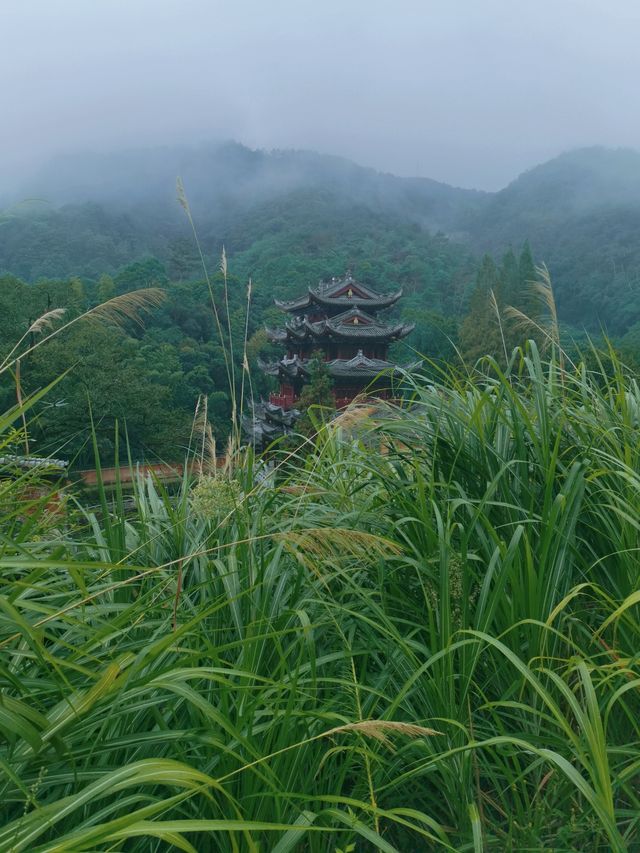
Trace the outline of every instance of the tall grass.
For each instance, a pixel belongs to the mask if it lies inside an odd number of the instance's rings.
[[[492,362],[485,373],[434,383],[416,379],[408,405],[357,410],[323,428],[310,452],[282,455],[271,478],[256,484],[250,459],[232,478],[212,478],[205,496],[186,479],[175,496],[150,479],[138,479],[131,509],[119,496],[92,512],[80,507],[52,527],[38,526],[18,508],[4,514],[0,558],[0,677],[3,689],[0,711],[0,851],[165,850],[259,851],[434,850],[636,850],[640,844],[639,608],[640,388],[618,363],[608,378],[579,366],[571,373],[531,348],[515,353],[505,374]]]

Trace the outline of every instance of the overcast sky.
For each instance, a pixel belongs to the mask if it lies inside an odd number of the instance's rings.
[[[598,144],[640,147],[639,83],[640,79],[640,0],[260,0],[0,0],[0,175],[6,183],[53,153],[84,148],[100,149],[203,141],[208,138],[234,138],[252,147],[308,148],[344,156],[385,171],[431,177],[461,186],[498,189],[526,168],[574,146]]]

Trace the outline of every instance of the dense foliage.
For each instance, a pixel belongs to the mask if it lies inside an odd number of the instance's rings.
[[[138,482],[131,506],[118,491],[93,511],[69,504],[57,513],[34,497],[29,476],[0,480],[3,586],[0,592],[3,701],[0,707],[1,851],[170,850],[453,850],[636,850],[640,841],[640,756],[638,552],[640,492],[640,390],[611,354],[607,372],[541,360],[534,345],[525,356],[517,352],[505,372],[488,362],[485,372],[441,382],[416,380],[412,402],[403,408],[355,408],[323,428],[311,452],[283,456],[268,477],[252,455],[240,456],[227,471],[203,472],[172,497],[149,480]],[[0,421],[4,437],[21,413],[14,411]]]
[[[223,442],[229,430],[231,407],[225,359],[210,303],[225,301],[218,263],[224,243],[231,261],[228,293],[230,322],[222,331],[233,347],[236,376],[241,376],[245,348],[252,369],[258,356],[275,356],[262,328],[283,320],[273,306],[273,297],[290,298],[318,280],[351,270],[359,279],[383,291],[403,286],[405,296],[394,310],[417,326],[409,338],[390,352],[396,362],[413,360],[412,350],[425,357],[433,370],[461,360],[470,367],[481,355],[492,354],[503,366],[514,346],[533,336],[542,347],[548,342],[543,331],[506,317],[513,307],[538,323],[540,307],[532,296],[534,259],[546,261],[554,280],[554,305],[565,342],[608,331],[628,362],[640,361],[640,266],[636,236],[640,204],[640,157],[633,152],[590,149],[567,154],[527,172],[498,194],[473,193],[423,179],[402,179],[365,170],[347,161],[303,152],[256,152],[233,144],[187,151],[124,152],[114,156],[64,159],[34,180],[33,192],[62,206],[31,200],[8,208],[0,218],[0,296],[0,356],[5,355],[36,318],[53,307],[66,307],[68,318],[119,294],[159,285],[168,294],[164,305],[145,319],[145,325],[98,331],[79,324],[21,363],[21,381],[26,393],[45,386],[71,368],[58,386],[54,400],[41,403],[31,432],[35,450],[62,454],[81,467],[92,464],[87,432],[93,417],[101,453],[112,458],[115,421],[126,427],[133,458],[179,458],[187,444],[196,401],[206,396],[216,438]],[[174,196],[173,175],[183,171],[212,286],[210,291],[188,221]],[[0,399],[5,405],[16,399],[16,377],[5,373],[0,384]],[[254,369],[249,390],[258,397],[268,392],[270,384]],[[253,289],[247,318],[247,290],[250,280]]]
[[[81,322],[22,360],[21,381],[26,392],[43,387],[70,369],[57,387],[55,404],[43,402],[31,432],[37,451],[61,453],[81,467],[91,465],[92,451],[88,438],[92,415],[96,426],[100,450],[107,458],[113,455],[114,422],[126,423],[130,449],[135,459],[158,456],[175,460],[183,454],[198,398],[206,395],[216,437],[223,441],[228,431],[231,406],[223,349],[212,306],[212,299],[222,319],[224,341],[232,343],[237,375],[241,375],[245,333],[249,363],[254,369],[257,356],[277,353],[267,342],[263,324],[278,325],[284,318],[273,306],[273,297],[292,298],[305,286],[349,269],[365,282],[387,292],[403,285],[406,294],[397,309],[417,323],[415,332],[398,353],[398,359],[408,361],[406,347],[415,347],[430,358],[447,358],[454,354],[456,323],[473,270],[470,258],[441,235],[432,236],[413,225],[394,223],[363,208],[338,207],[330,194],[315,199],[301,194],[296,205],[274,201],[230,235],[238,251],[232,258],[233,272],[225,289],[217,258],[208,252],[206,260],[212,290],[205,280],[193,238],[178,240],[165,264],[153,257],[126,265],[113,275],[41,281],[28,285],[13,276],[0,277],[0,337],[4,355],[38,317],[54,308],[65,307],[67,319],[120,294],[159,285],[166,292],[165,304],[145,318],[144,328],[128,322],[123,328],[96,329]],[[4,373],[0,386],[3,403],[15,400],[15,380]],[[266,379],[255,370],[251,388],[256,397],[268,391]],[[253,282],[248,307],[248,281]]]
[[[401,276],[425,289],[418,309],[454,313],[460,310],[459,270],[470,249],[479,257],[486,251],[499,258],[511,247],[517,252],[527,239],[536,257],[546,262],[553,277],[561,320],[575,327],[622,336],[640,321],[640,257],[637,238],[640,213],[640,154],[634,151],[594,148],[568,152],[525,173],[497,194],[456,189],[433,181],[379,174],[343,160],[304,152],[259,152],[231,144],[187,151],[165,149],[63,159],[35,179],[18,200],[35,196],[49,200],[23,202],[8,208],[0,218],[0,270],[28,281],[73,276],[98,279],[146,256],[158,257],[171,280],[184,280],[201,274],[184,219],[175,201],[173,187],[176,173],[184,178],[207,252],[218,257],[224,242],[231,257],[239,259],[241,275],[249,273],[266,287],[304,284],[304,277],[341,273],[345,263],[365,262],[377,253],[375,281]],[[439,231],[451,236],[444,265],[424,252],[424,242]],[[443,274],[446,279],[447,305],[440,305]],[[418,229],[409,237],[407,225]]]

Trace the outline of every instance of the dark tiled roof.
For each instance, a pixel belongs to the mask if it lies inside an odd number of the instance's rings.
[[[279,377],[296,378],[303,375],[306,376],[308,371],[304,369],[305,362],[296,355],[290,359],[286,357],[277,362],[265,362],[261,359],[258,359],[258,366],[261,371],[268,375]]]
[[[358,377],[372,379],[381,374],[386,374],[399,376],[417,369],[421,365],[420,361],[400,366],[384,360],[367,358],[360,350],[355,357],[349,360],[337,359],[325,363],[331,377]]]
[[[253,406],[253,410],[250,416],[244,416],[242,422],[242,429],[255,446],[263,449],[278,437],[291,433],[301,413],[296,409],[285,409],[268,401],[262,400]]]
[[[370,309],[379,309],[388,307],[396,302],[402,295],[402,288],[392,293],[381,293],[355,280],[349,272],[345,277],[340,279],[335,278],[327,282],[321,281],[316,288],[309,287],[306,294],[296,299],[288,301],[275,300],[275,304],[283,310],[296,313],[305,310],[315,303],[328,308],[334,307],[365,306]]]
[[[391,341],[403,338],[413,330],[415,324],[394,323],[394,324],[382,322],[356,307],[352,307],[348,310],[334,317],[314,322],[309,321],[306,317],[292,319],[284,329],[267,329],[267,334],[272,341],[283,342],[290,340],[301,341],[307,339],[329,338],[352,339],[385,340]]]
[[[421,365],[420,361],[400,366],[384,360],[367,358],[360,350],[356,356],[351,359],[335,359],[324,363],[329,375],[335,378],[357,377],[361,379],[372,379],[383,373],[399,375],[416,370]],[[288,379],[307,378],[311,370],[311,362],[295,356],[291,358],[284,358],[277,362],[268,363],[259,362],[260,368],[269,375]]]

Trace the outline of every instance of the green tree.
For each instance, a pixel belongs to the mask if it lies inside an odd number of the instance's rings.
[[[429,360],[442,363],[446,362],[453,363],[456,359],[456,349],[459,333],[457,320],[453,317],[434,311],[415,308],[402,313],[406,320],[416,323],[414,330],[403,343],[394,345],[390,355],[392,361],[407,361],[407,346],[414,350],[416,354]]]
[[[106,461],[113,458],[116,420],[127,434],[133,458],[139,460],[161,456],[171,460],[182,458],[188,437],[190,418],[172,403],[172,390],[170,386],[148,379],[149,363],[139,358],[140,343],[116,329],[82,323],[50,341],[33,353],[24,376],[26,390],[35,391],[69,371],[55,389],[56,406],[47,401],[40,406],[32,428],[35,450],[39,453],[60,453],[82,465],[91,465],[93,460],[90,435],[92,417],[94,422],[99,448]]]
[[[505,347],[503,343],[501,326],[499,316],[499,303],[501,284],[499,273],[494,261],[489,255],[485,255],[477,275],[475,287],[470,298],[468,312],[460,327],[459,339],[462,357],[472,365],[481,356],[490,355],[503,361]]]
[[[333,394],[333,383],[321,355],[317,353],[311,359],[309,379],[302,390],[298,403],[298,408],[302,411],[303,415],[299,423],[299,431],[303,434],[308,436],[316,433],[320,424],[327,421],[335,411],[335,402]]]
[[[520,293],[519,303],[514,303],[515,307],[519,308],[531,317],[535,319],[535,314],[539,310],[531,289],[531,283],[535,281],[537,277],[533,255],[528,241],[525,241],[518,262],[518,269]]]
[[[149,258],[145,260],[132,263],[128,265],[115,276],[114,281],[117,292],[121,293],[146,287],[162,286],[166,284],[168,280],[165,267],[157,258]]]
[[[81,312],[85,310],[87,306],[87,299],[85,287],[83,281],[78,277],[72,277],[69,283],[71,294],[71,302],[74,308],[79,312]]]
[[[116,294],[116,287],[113,279],[110,275],[104,274],[100,276],[97,285],[97,295],[99,303],[103,303],[113,298]]]
[[[499,301],[505,305],[515,305],[521,297],[522,284],[519,261],[511,248],[504,255],[502,261],[500,271]]]
[[[170,245],[169,257],[167,263],[167,270],[172,279],[181,282],[192,276],[197,272],[201,273],[200,261],[193,239],[177,238]]]

